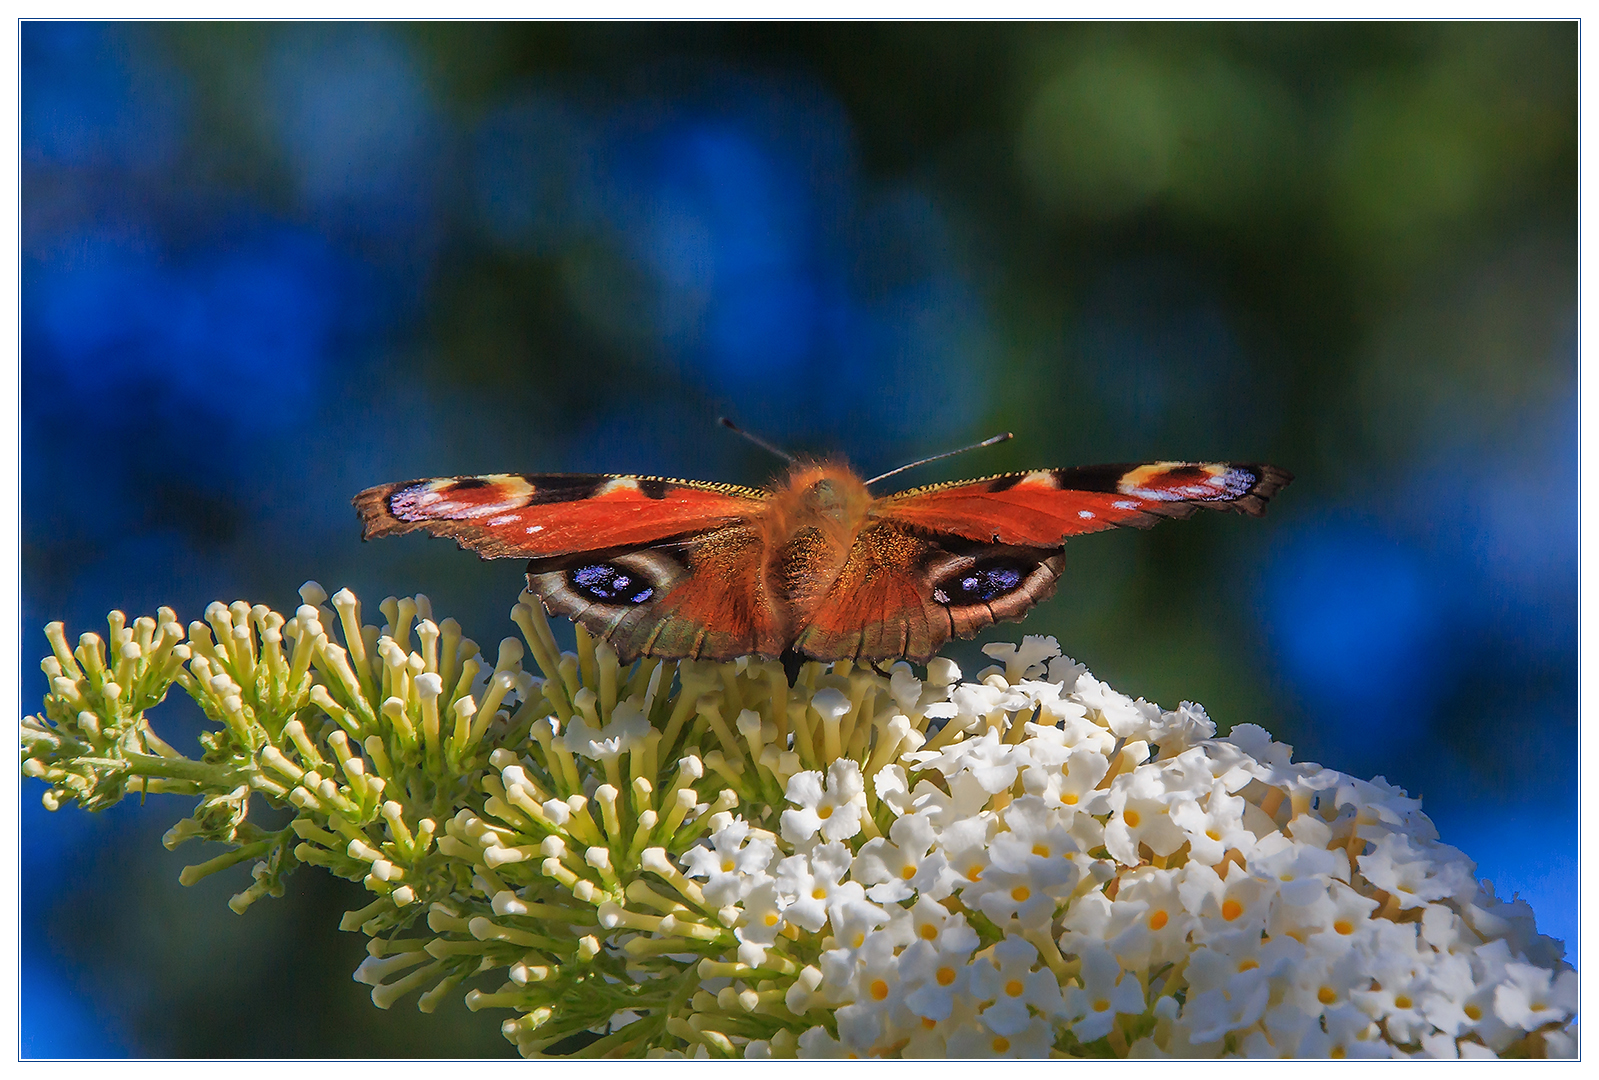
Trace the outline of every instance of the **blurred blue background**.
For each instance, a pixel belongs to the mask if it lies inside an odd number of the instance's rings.
[[[1310,760],[1403,785],[1502,892],[1529,898],[1544,930],[1576,947],[1577,435],[1577,32],[1567,24],[108,24],[22,23],[22,612],[25,707],[43,694],[44,622],[103,631],[108,608],[198,617],[209,600],[245,597],[289,610],[307,577],[376,599],[423,590],[482,642],[506,634],[522,571],[416,537],[363,546],[348,498],[367,485],[409,477],[497,471],[630,471],[761,484],[773,463],[712,425],[719,412],[792,449],[841,452],[874,472],[1008,428],[1013,443],[920,471],[909,484],[1015,468],[1174,457],[1273,461],[1298,476],[1261,522],[1227,516],[1073,541],[1057,599],[981,640],[1047,632],[1118,688],[1165,704],[1201,700],[1221,726],[1259,722]],[[492,1017],[376,1011],[351,975],[363,942],[334,928],[361,889],[302,871],[288,896],[235,916],[224,905],[245,877],[181,889],[177,870],[205,853],[162,849],[159,834],[191,807],[162,797],[99,815],[43,812],[34,780],[22,786],[22,1055],[512,1056]],[[199,717],[172,700],[156,725],[187,750]],[[950,653],[973,671],[978,642]]]

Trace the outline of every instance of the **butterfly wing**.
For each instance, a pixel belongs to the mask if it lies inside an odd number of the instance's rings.
[[[1162,518],[1185,518],[1201,507],[1239,511],[1256,516],[1263,514],[1266,501],[1292,479],[1291,474],[1272,466],[1256,464],[1159,462],[1023,472],[928,486],[891,495],[879,501],[873,511],[878,519],[981,541],[1057,548],[1067,538],[1118,526],[1148,527]]]
[[[528,585],[552,613],[569,616],[612,644],[624,663],[641,656],[725,658],[755,653],[777,656],[783,648],[781,625],[761,582],[761,533],[753,523],[767,508],[766,492],[729,485],[638,476],[574,474],[499,474],[411,481],[370,488],[354,498],[366,539],[422,530],[451,539],[484,558],[528,557]]]
[[[565,474],[498,474],[408,481],[368,488],[352,500],[363,523],[364,540],[420,530],[455,539],[461,548],[477,552],[483,558],[560,556],[583,552],[627,549],[712,530],[749,519],[765,508],[766,493],[732,485],[625,475]]]
[[[861,531],[840,574],[825,597],[797,629],[793,648],[817,660],[878,660],[904,658],[923,664],[952,636],[968,638],[992,622],[1019,620],[1030,607],[1052,595],[1064,564],[1061,550],[976,542],[955,535],[913,531],[891,522],[879,522]]]
[[[625,551],[530,560],[527,584],[552,613],[567,615],[613,646],[624,663],[641,656],[725,660],[754,653],[776,658],[786,645],[783,616],[775,608],[761,576],[764,545],[760,528],[740,523],[675,541]]]
[[[1063,567],[1062,544],[1070,537],[1117,526],[1147,527],[1164,517],[1184,518],[1202,506],[1261,515],[1266,501],[1292,478],[1285,471],[1266,465],[1166,462],[1024,472],[929,486],[888,496],[874,504],[871,523],[861,532],[837,581],[797,630],[794,648],[817,659],[883,659],[903,657],[923,663],[950,637],[968,638],[991,623],[1018,620],[1035,604],[1052,595]]]

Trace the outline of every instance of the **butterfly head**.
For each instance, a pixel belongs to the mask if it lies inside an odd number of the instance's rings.
[[[860,477],[846,463],[832,461],[819,463],[809,462],[796,464],[779,492],[779,497],[789,502],[796,517],[850,526],[862,520],[872,499]]]

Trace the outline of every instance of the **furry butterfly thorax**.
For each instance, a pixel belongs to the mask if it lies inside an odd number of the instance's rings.
[[[764,490],[725,484],[622,474],[500,474],[415,480],[368,488],[353,499],[368,539],[420,530],[454,539],[483,558],[526,557],[528,587],[552,613],[568,616],[611,645],[624,663],[642,656],[723,660],[743,655],[875,662],[902,658],[924,663],[951,637],[968,638],[992,622],[1015,621],[1054,592],[1064,567],[1064,542],[1071,537],[1118,526],[1144,527],[1206,507],[1261,515],[1267,500],[1292,479],[1287,471],[1261,464],[1159,462],[1027,471],[928,485],[879,497],[842,461],[797,461],[782,480]]]

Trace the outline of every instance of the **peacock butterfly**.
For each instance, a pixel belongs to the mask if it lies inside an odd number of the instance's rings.
[[[990,623],[1019,620],[1035,604],[1053,594],[1064,563],[1065,539],[1115,526],[1148,527],[1162,517],[1184,518],[1203,506],[1262,515],[1266,501],[1292,479],[1285,470],[1258,464],[1156,462],[1017,472],[924,486],[874,498],[864,481],[842,462],[795,462],[786,477],[768,490],[697,481],[610,474],[506,474],[414,480],[369,488],[353,498],[367,539],[422,530],[452,539],[483,558],[528,557],[528,587],[552,613],[567,615],[610,644],[624,663],[642,656],[723,660],[747,654],[872,662],[902,658],[924,663],[952,636],[968,638]]]

